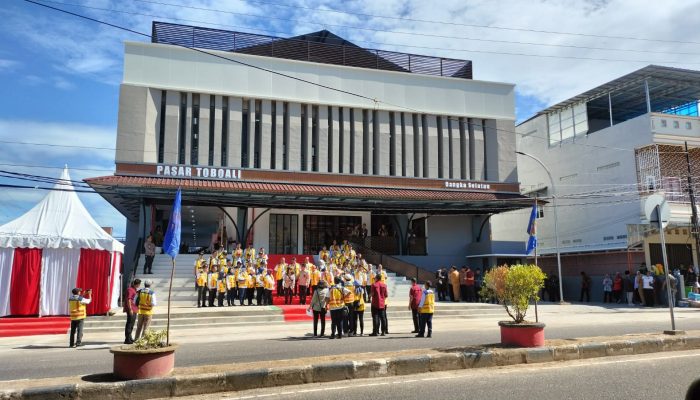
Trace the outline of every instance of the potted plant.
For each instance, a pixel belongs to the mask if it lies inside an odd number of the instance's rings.
[[[531,300],[539,300],[538,295],[544,284],[545,275],[537,265],[519,265],[500,266],[490,269],[484,276],[482,295],[486,297],[495,297],[504,308],[513,321],[499,321],[501,333],[501,344],[506,345],[513,345],[521,347],[538,347],[544,345],[544,330],[545,324],[537,322],[532,322],[525,320],[526,314]]]
[[[171,373],[174,367],[176,344],[170,344],[166,343],[167,330],[156,331],[148,329],[143,336],[130,345],[124,345],[114,346],[109,350],[114,356],[113,372],[115,376],[121,379],[145,379],[165,376]]]

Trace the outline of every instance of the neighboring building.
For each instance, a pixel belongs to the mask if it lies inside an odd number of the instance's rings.
[[[450,264],[464,265],[467,254],[500,252],[489,239],[487,215],[522,208],[529,200],[520,195],[515,157],[514,110],[514,85],[472,80],[472,62],[364,49],[326,31],[285,39],[251,34],[153,22],[153,43],[126,43],[120,95],[115,175],[86,180],[127,218],[127,260],[132,260],[139,240],[159,226],[165,228],[176,187],[183,189],[183,242],[190,248],[209,246],[212,233],[226,231],[229,243],[234,240],[266,248],[270,254],[317,254],[322,246],[348,238],[362,246],[431,269]],[[369,238],[358,241],[357,228],[366,225]],[[387,235],[378,234],[383,225]]]
[[[516,127],[518,150],[539,158],[552,172],[559,205],[559,249],[562,254],[562,271],[572,299],[578,299],[579,272],[586,271],[594,276],[594,291],[602,292],[599,276],[605,274],[637,269],[642,262],[656,264],[662,262],[658,235],[648,232],[643,204],[650,193],[663,192],[672,209],[672,226],[666,231],[669,253],[669,263],[672,268],[698,263],[694,241],[690,234],[690,210],[687,191],[687,165],[683,146],[686,141],[690,149],[690,161],[695,181],[700,180],[700,119],[698,115],[698,100],[700,96],[700,72],[657,66],[648,66],[547,108]],[[528,156],[518,156],[518,169],[524,195],[550,197],[554,194],[545,170]],[[544,216],[538,222],[540,263],[549,273],[556,273],[556,263],[552,205],[544,206]],[[509,216],[501,215],[495,218],[494,226],[506,220],[508,224],[527,224],[526,211],[518,211]],[[494,238],[507,237],[512,232],[501,232],[494,228]],[[518,238],[524,239],[527,235],[523,231]]]

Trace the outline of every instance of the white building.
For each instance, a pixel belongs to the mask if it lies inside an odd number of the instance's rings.
[[[658,237],[652,233],[644,234],[644,227],[639,225],[648,223],[642,210],[647,195],[661,191],[672,206],[672,226],[667,232],[670,266],[698,264],[694,240],[689,234],[690,210],[687,193],[687,165],[683,145],[688,143],[694,180],[700,180],[700,119],[698,115],[698,100],[700,96],[700,72],[657,66],[648,66],[545,109],[516,127],[518,150],[538,158],[552,171],[554,189],[545,170],[528,156],[518,156],[518,169],[524,194],[546,197],[549,202],[543,209],[544,216],[538,222],[539,253],[544,256],[540,263],[548,272],[556,273],[555,246],[551,197],[556,193],[558,199],[559,249],[562,254],[562,271],[572,299],[578,299],[579,272],[585,271],[594,276],[594,290],[601,291],[597,278],[604,274],[637,269],[642,262],[654,264],[661,263],[661,250]],[[508,216],[504,214],[494,218],[494,239],[511,237],[511,231],[499,232],[500,224],[527,224],[527,211],[517,211]],[[525,232],[515,236],[524,240]]]

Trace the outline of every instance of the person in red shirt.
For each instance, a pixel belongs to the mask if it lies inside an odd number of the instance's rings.
[[[373,323],[373,332],[368,336],[377,336],[379,333],[381,324],[381,336],[385,336],[387,332],[386,319],[386,309],[385,300],[388,296],[388,293],[386,284],[382,282],[382,274],[376,274],[375,281],[371,286],[371,311]]]
[[[125,339],[124,344],[132,344],[134,341],[132,333],[137,316],[138,312],[138,307],[135,302],[135,298],[138,290],[141,283],[141,279],[135,279],[127,290],[126,298],[124,304],[124,312],[127,314],[125,332]]]
[[[475,276],[473,271],[468,267],[465,274],[466,296],[466,302],[476,302],[475,281]]]
[[[418,333],[419,329],[419,319],[418,306],[420,303],[422,295],[422,291],[421,287],[417,284],[417,280],[415,278],[411,278],[412,285],[409,291],[409,303],[408,307],[412,314],[414,329],[411,333]]]

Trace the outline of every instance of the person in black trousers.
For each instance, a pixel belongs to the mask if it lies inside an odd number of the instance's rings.
[[[584,297],[586,298],[586,302],[590,302],[590,300],[591,278],[583,271],[580,272],[581,278],[581,287],[580,302],[584,302]]]
[[[309,307],[307,308],[313,310],[313,336],[317,337],[318,329],[317,331],[319,320],[321,326],[320,335],[322,338],[325,334],[325,322],[328,291],[326,289],[326,281],[320,281],[313,293]]]

